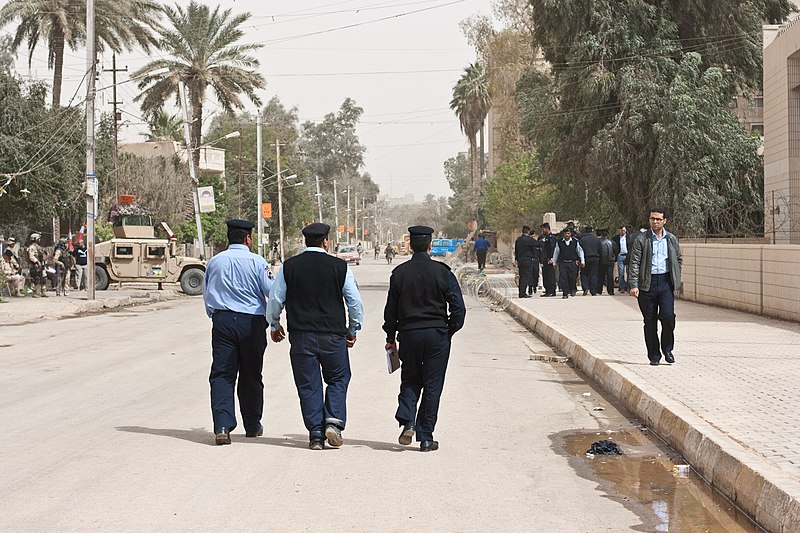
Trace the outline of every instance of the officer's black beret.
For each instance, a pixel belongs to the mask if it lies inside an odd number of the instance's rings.
[[[540,224],[540,228],[546,228],[550,229],[550,224],[547,222]]]
[[[231,219],[226,221],[226,224],[229,230],[239,229],[244,230],[251,231],[255,226],[255,224],[251,222],[246,220],[236,219]]]
[[[434,230],[427,226],[410,226],[408,230],[410,238],[418,238],[431,236]]]
[[[326,224],[318,222],[314,222],[305,226],[302,230],[302,234],[306,237],[314,237],[327,236],[330,231],[330,226]]]
[[[13,256],[13,252],[9,249],[6,249],[3,253],[4,256]]]

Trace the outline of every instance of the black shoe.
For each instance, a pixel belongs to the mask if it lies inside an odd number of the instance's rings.
[[[650,365],[654,366],[658,366],[660,363],[660,356],[659,359],[654,359],[648,358],[650,362]]]
[[[329,445],[334,448],[337,448],[341,446],[343,442],[342,435],[342,430],[334,424],[327,424],[325,430],[325,437]]]
[[[589,291],[587,290],[583,290],[583,294],[584,296],[588,295]]]
[[[575,295],[576,297],[577,292],[578,291],[573,291],[569,294],[574,297]]]
[[[309,448],[312,450],[324,450],[324,443],[325,439],[320,436],[311,436],[309,439]]]
[[[533,291],[534,294],[537,293],[537,287],[535,287],[534,286]]]
[[[226,427],[222,427],[215,433],[215,441],[216,445],[227,445],[231,444],[230,429]]]
[[[258,428],[254,430],[250,430],[246,431],[246,435],[245,436],[249,438],[253,438],[258,437],[263,435],[263,427],[259,422]]]
[[[437,441],[429,440],[424,441],[420,442],[420,451],[425,452],[433,451],[438,450],[439,446]]]
[[[665,362],[671,364],[675,363],[675,360],[673,355],[672,352],[667,352],[664,356]]]
[[[415,433],[415,425],[408,423],[402,426],[402,430],[400,435],[398,438],[398,443],[402,445],[407,445],[411,444],[413,437]]]
[[[567,299],[570,297],[566,294],[565,293],[562,297],[562,299]]]

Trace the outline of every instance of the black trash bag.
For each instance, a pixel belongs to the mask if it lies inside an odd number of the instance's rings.
[[[622,455],[622,452],[620,448],[616,443],[611,440],[601,440],[592,444],[590,449],[585,453],[592,455]]]

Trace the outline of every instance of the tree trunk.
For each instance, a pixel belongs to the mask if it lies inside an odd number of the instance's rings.
[[[479,157],[480,164],[479,169],[479,176],[481,181],[484,180],[487,174],[486,172],[485,157],[484,131],[484,124],[482,121],[479,133],[479,148],[480,152]]]
[[[52,31],[52,36],[53,40],[51,44],[53,57],[53,66],[54,72],[53,76],[52,99],[52,107],[56,108],[60,106],[60,101],[62,86],[64,47],[65,47],[63,31],[55,24]]]
[[[192,156],[194,160],[195,168],[199,181],[200,173],[200,169],[199,165],[200,157],[200,152],[199,148],[201,144],[203,107],[202,106],[203,95],[192,91],[191,96],[192,117],[191,115],[192,124],[190,124],[191,128]]]
[[[471,177],[471,196],[475,207],[472,214],[477,221],[478,209],[478,187],[479,183],[478,168],[477,146],[475,135],[469,138],[470,149]]]

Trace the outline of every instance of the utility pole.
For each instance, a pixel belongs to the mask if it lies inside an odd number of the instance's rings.
[[[117,102],[117,72],[127,72],[127,67],[119,69],[116,66],[116,54],[112,52],[112,69],[104,69],[103,72],[112,72],[112,98],[114,126],[114,143],[113,152],[115,203],[119,198],[118,180],[119,168],[118,135],[118,128],[121,121],[121,112],[119,112],[117,106],[124,102]]]
[[[319,181],[319,175],[315,176],[316,182],[316,195],[318,207],[318,222],[322,222],[322,210],[321,197]]]
[[[345,231],[348,245],[351,243],[350,238],[350,213],[351,209],[350,204],[350,188],[348,185],[347,189],[347,193],[346,224]]]
[[[194,159],[194,150],[196,149],[192,144],[190,129],[191,119],[188,104],[185,84],[180,80],[179,87],[180,104],[183,112],[183,119],[184,133],[187,149],[190,176],[191,180],[196,225],[197,229],[197,236],[200,248],[199,256],[201,260],[205,260],[205,250],[201,216],[199,206],[198,185],[199,181],[196,175]]]
[[[282,195],[282,178],[281,173],[280,150],[280,143],[277,138],[275,142],[276,152],[276,162],[278,197],[279,225],[279,246],[281,263],[283,264],[284,260],[284,233],[283,218]]]
[[[238,205],[237,218],[241,219],[242,215],[242,175],[243,171],[242,152],[242,140],[239,136],[239,143],[238,166]]]
[[[358,231],[359,227],[358,222],[358,196],[355,192],[354,201],[354,240],[358,241]]]
[[[366,234],[365,233],[365,225],[366,215],[364,215],[362,221],[362,243],[364,243]],[[362,213],[366,213],[365,204],[365,198],[362,198]]]
[[[262,191],[263,187],[263,173],[262,150],[262,128],[261,111],[259,110],[257,117],[257,222],[257,234],[258,242],[257,246],[258,254],[263,257],[263,222],[262,211],[263,195]]]
[[[378,235],[374,236],[375,246],[378,246],[378,243],[381,241],[380,236],[380,222],[378,218],[378,212],[377,197],[374,206],[374,218],[373,231],[377,230],[377,234]]]
[[[337,246],[340,241],[339,223],[338,200],[337,188],[336,183],[336,179],[333,180],[334,198],[334,210],[335,214],[336,234],[337,239],[336,242]]]
[[[87,220],[86,229],[87,259],[87,300],[95,300],[95,233],[96,197],[98,193],[97,178],[95,172],[95,88],[96,64],[95,39],[95,11],[94,0],[86,0],[86,19],[87,53],[86,57],[87,77],[86,122],[86,205]]]

